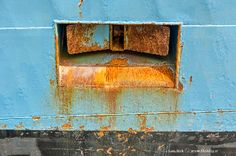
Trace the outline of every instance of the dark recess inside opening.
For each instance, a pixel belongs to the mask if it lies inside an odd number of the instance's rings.
[[[112,28],[112,42],[111,40],[112,44],[112,48],[114,48],[114,50],[123,50],[124,48],[124,25],[113,25]]]

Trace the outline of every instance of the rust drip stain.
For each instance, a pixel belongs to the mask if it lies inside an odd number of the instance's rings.
[[[78,3],[79,9],[79,16],[82,17],[83,16],[82,9],[83,1],[85,0],[80,0],[79,5]]]
[[[42,118],[39,116],[33,116],[32,119],[34,121],[38,121]]]
[[[75,92],[73,87],[57,87],[56,92],[56,98],[58,99],[60,107],[60,112],[58,113],[63,114],[71,114],[72,112],[72,106],[75,94],[74,92]]]
[[[106,98],[108,109],[110,114],[117,114],[118,104],[119,104],[118,102],[118,98],[119,100],[118,96],[121,92],[121,89],[119,88],[108,88],[110,89],[106,89]],[[109,124],[111,128],[115,128],[116,122],[116,116],[112,115],[114,116],[110,116],[109,123]]]
[[[140,131],[146,132],[150,132],[154,131],[154,127],[147,127],[147,120],[146,115],[142,114],[138,114],[137,116],[139,120],[140,124]]]
[[[194,77],[190,76],[189,81],[190,84],[192,84],[192,80],[193,78]]]
[[[79,7],[81,7],[83,3],[84,0],[80,0],[79,5]]]
[[[56,53],[55,58],[56,56],[55,60],[56,58],[56,74],[58,79],[59,73],[59,69],[58,71],[59,67],[59,61],[60,63],[59,56],[59,42],[58,37],[59,36],[55,35],[55,45]],[[51,85],[51,82],[50,83]]]
[[[71,124],[72,123],[66,123],[67,124],[63,124],[61,127],[61,129],[65,130],[72,129],[73,128]]]
[[[85,52],[91,52],[100,50],[104,50],[109,49],[109,41],[105,40],[104,39],[104,43],[103,47],[93,41],[93,36],[97,25],[95,24],[74,24],[72,25],[67,25],[66,28],[67,43],[68,53],[71,54],[77,54]]]

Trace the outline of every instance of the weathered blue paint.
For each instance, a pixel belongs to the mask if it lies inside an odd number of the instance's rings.
[[[13,129],[17,128],[30,129],[52,129],[59,128],[66,123],[71,123],[71,130],[78,129],[83,125],[85,130],[98,130],[103,126],[111,126],[110,130],[127,130],[131,128],[139,131],[142,120],[136,114],[143,114],[147,120],[146,127],[153,127],[155,131],[170,131],[174,130],[183,131],[235,131],[236,113],[236,73],[233,69],[236,65],[236,43],[236,13],[235,9],[236,1],[232,0],[184,0],[180,1],[172,0],[130,0],[129,5],[123,0],[84,0],[83,4],[79,7],[80,0],[65,1],[61,0],[24,0],[20,1],[8,0],[1,0],[0,21],[0,101],[0,123],[1,129]],[[178,97],[171,88],[163,94],[163,90],[156,88],[134,88],[124,89],[117,96],[117,107],[116,114],[111,114],[105,100],[107,92],[100,89],[76,89],[71,106],[65,108],[55,97],[56,93],[56,72],[55,59],[54,22],[65,21],[99,22],[103,23],[110,22],[116,23],[173,22],[182,23],[182,38],[183,48],[180,66],[180,80],[185,88]],[[32,116],[40,116],[39,120],[33,120]],[[50,84],[50,80],[55,80],[54,85]],[[96,115],[103,115],[101,120]],[[109,121],[116,119],[111,125]],[[99,41],[99,35],[94,40]],[[192,82],[188,79],[192,76]]]

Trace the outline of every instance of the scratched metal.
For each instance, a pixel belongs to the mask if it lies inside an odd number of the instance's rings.
[[[50,0],[33,1],[27,0],[17,1],[1,0],[0,19],[0,72],[0,125],[1,129],[34,129],[45,130],[49,129],[84,130],[122,130],[127,131],[131,128],[138,131],[235,131],[236,127],[236,73],[234,69],[236,65],[235,37],[236,31],[236,12],[234,8],[236,1],[232,0],[199,1],[189,0],[176,1],[172,0],[152,0],[148,1],[138,0],[130,0],[128,6],[126,1],[122,0],[111,1],[103,0],[92,1],[86,0],[81,4],[79,0],[66,1]],[[97,88],[74,89],[57,87],[56,62],[61,61],[56,58],[55,33],[54,24],[65,22],[104,23],[123,24],[134,23],[138,24],[147,23],[162,23],[171,22],[170,24],[183,24],[181,38],[183,48],[179,64],[180,70],[178,79],[183,85],[183,90],[144,87],[140,88],[125,88],[120,91]],[[111,58],[119,54],[109,55],[104,54],[97,56],[87,55],[82,61],[85,65],[91,62],[90,58],[94,58],[96,63],[107,63]],[[145,56],[147,63],[151,64],[161,60],[156,61]],[[75,63],[80,59],[74,59]]]

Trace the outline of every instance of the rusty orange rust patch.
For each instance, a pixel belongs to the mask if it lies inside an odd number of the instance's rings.
[[[79,126],[80,129],[82,130],[86,127],[83,125]]]
[[[94,51],[103,50],[109,49],[109,41],[104,40],[104,45],[102,45],[102,47],[96,43],[93,42],[93,35],[97,25],[95,24],[74,24],[70,25],[67,25],[66,27],[67,45],[68,53],[71,54],[76,54],[86,52],[90,52]]]
[[[154,131],[154,127],[147,127],[147,119],[145,114],[138,114],[137,117],[139,118],[140,126],[140,131],[142,131],[146,133],[146,132],[150,132]]]
[[[170,30],[171,29],[167,26],[151,25],[129,25],[127,29],[128,29],[127,32],[128,41],[126,47],[127,50],[129,50],[147,53],[159,55],[163,56],[167,56],[169,51]]]
[[[40,116],[33,116],[32,119],[34,121],[39,121],[40,120]]]
[[[116,58],[114,59],[113,59],[106,64],[108,66],[128,66],[128,59],[126,58]]]
[[[97,135],[100,139],[101,138],[105,135],[105,132],[109,131],[110,127],[111,126],[102,126],[99,131],[98,133],[97,131]]]
[[[137,134],[137,131],[136,131],[131,128],[130,129],[129,127],[128,132],[132,134]]]
[[[50,85],[53,86],[55,85],[55,80],[50,79]]]
[[[64,124],[60,127],[63,129],[67,130],[68,129],[72,129],[72,127],[71,123],[67,123],[65,124]]]
[[[18,129],[24,129],[24,127],[23,123],[19,123],[18,125],[15,125],[15,128]]]
[[[0,126],[2,129],[6,129],[8,127],[7,124],[3,124]]]
[[[178,82],[178,91],[181,92],[184,90],[183,85],[181,82]]]
[[[166,65],[158,65],[160,66],[140,67],[142,66],[132,67],[123,67],[119,66],[119,67],[114,66],[96,67],[89,67],[67,66],[60,66],[59,69],[60,74],[59,77],[59,86],[68,87],[83,87],[87,86],[94,87],[165,87],[174,88],[175,84],[175,78],[172,69]]]

